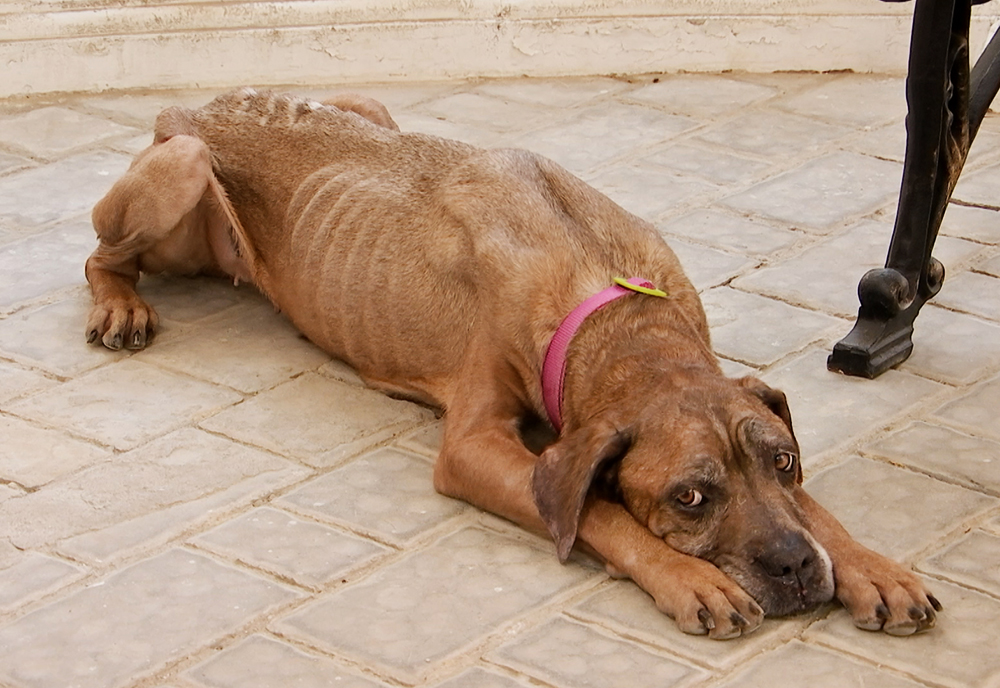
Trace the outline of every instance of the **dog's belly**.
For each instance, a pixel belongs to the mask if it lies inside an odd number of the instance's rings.
[[[415,188],[412,180],[385,175],[363,174],[332,165],[308,177],[293,198],[287,215],[287,241],[282,259],[272,268],[281,271],[273,297],[292,322],[316,344],[355,367],[369,383],[447,407],[475,319],[475,286],[464,256],[462,231],[426,202],[426,191]]]

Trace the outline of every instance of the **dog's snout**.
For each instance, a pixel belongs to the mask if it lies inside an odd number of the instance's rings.
[[[817,556],[816,551],[802,533],[789,531],[782,536],[771,541],[766,549],[758,556],[757,561],[768,576],[777,579],[786,579],[790,582],[802,580],[808,571],[814,567]]]

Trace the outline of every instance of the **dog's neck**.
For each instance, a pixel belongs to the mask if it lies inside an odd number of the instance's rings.
[[[571,428],[612,404],[622,395],[638,393],[663,376],[666,371],[680,367],[711,376],[723,376],[717,359],[695,325],[674,300],[641,297],[619,299],[593,314],[580,326],[569,348],[564,379],[562,418],[564,428]]]

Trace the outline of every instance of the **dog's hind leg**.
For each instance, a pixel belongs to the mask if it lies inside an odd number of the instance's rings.
[[[108,349],[142,349],[158,324],[156,312],[138,296],[135,289],[141,270],[148,272],[164,271],[193,274],[212,268],[215,264],[206,227],[206,213],[196,211],[210,189],[210,183],[214,178],[209,150],[197,137],[180,135],[152,146],[138,156],[129,170],[94,207],[92,219],[100,244],[87,261],[85,270],[94,301],[86,326],[88,343],[101,340]]]
[[[394,131],[399,131],[399,127],[392,118],[387,108],[380,102],[372,98],[354,93],[343,93],[324,99],[323,104],[333,106],[343,111],[353,112],[378,125]]]

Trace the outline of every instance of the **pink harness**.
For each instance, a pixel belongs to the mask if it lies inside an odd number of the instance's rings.
[[[633,293],[640,293],[665,298],[668,294],[655,288],[652,283],[642,278],[634,277],[627,280],[615,277],[615,284],[588,298],[567,315],[554,334],[544,358],[542,373],[542,387],[543,401],[550,421],[557,432],[562,430],[562,412],[563,390],[568,348],[578,329],[588,316],[612,302]]]

